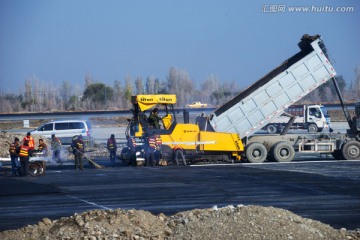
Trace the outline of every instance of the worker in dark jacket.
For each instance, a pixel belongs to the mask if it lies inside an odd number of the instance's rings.
[[[12,171],[12,176],[20,176],[20,170],[19,157],[19,153],[18,155],[20,145],[19,144],[19,138],[15,137],[14,142],[11,144],[10,145],[9,151],[11,159]]]
[[[145,165],[148,166],[155,166],[155,159],[154,154],[156,147],[156,137],[154,133],[148,137],[145,143],[145,150],[146,154],[145,159]]]
[[[130,162],[129,165],[136,166],[136,142],[134,138],[133,138],[129,135],[127,135],[126,138],[127,141],[126,145],[129,150],[130,160],[129,158]]]
[[[152,112],[151,112],[149,117],[148,120],[148,121],[150,125],[151,126],[156,129],[160,129],[160,120],[161,120],[163,119],[159,116],[158,115],[158,108],[154,108]]]
[[[83,140],[82,135],[79,135],[78,138],[73,141],[72,145],[73,151],[74,149],[75,163],[75,169],[76,171],[78,167],[81,170],[83,170],[83,155],[85,151],[85,146]]]
[[[117,144],[114,134],[111,134],[111,136],[107,141],[107,148],[110,154],[110,160],[111,162],[115,162],[117,149]]]
[[[39,140],[38,150],[36,151],[43,153],[43,156],[46,157],[48,156],[48,148],[47,144],[42,140],[44,139],[39,139]]]
[[[57,163],[58,163],[62,164],[63,162],[61,158],[61,141],[54,135],[56,134],[52,134],[51,143],[51,150],[53,151],[52,160],[55,161],[56,159]]]
[[[19,153],[21,168],[21,176],[28,176],[29,174],[29,159],[33,152],[32,148],[30,148],[28,144],[28,140],[25,140],[23,144],[19,149]]]

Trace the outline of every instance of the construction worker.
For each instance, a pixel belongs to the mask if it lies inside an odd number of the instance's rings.
[[[145,159],[145,166],[150,166],[150,164],[153,166],[155,166],[154,152],[155,152],[156,146],[156,138],[154,133],[152,133],[147,139],[147,140],[145,143],[145,150],[146,154]]]
[[[154,158],[157,165],[159,165],[161,154],[161,150],[162,140],[160,136],[161,135],[155,135],[156,146],[154,154]]]
[[[115,162],[117,149],[117,145],[116,140],[114,134],[111,134],[111,136],[107,141],[107,148],[110,154],[110,160],[111,162]]]
[[[28,176],[29,174],[29,157],[32,155],[33,151],[29,146],[29,144],[28,140],[25,140],[19,149],[19,153],[21,168],[21,176]]]
[[[129,150],[130,154],[130,162],[129,164],[133,166],[136,166],[136,152],[135,147],[136,149],[136,143],[134,139],[135,138],[130,137],[130,135],[127,135],[126,138],[127,142],[126,144]]]
[[[149,117],[148,120],[148,121],[150,125],[151,126],[155,129],[160,129],[160,120],[161,120],[163,119],[159,116],[158,115],[158,108],[154,108],[152,112],[151,112]]]
[[[45,157],[48,156],[48,147],[44,141],[42,140],[44,139],[39,139],[39,141],[38,150],[36,151],[43,153],[44,158]]]
[[[11,159],[12,172],[12,176],[20,176],[20,171],[19,156],[18,151],[19,153],[19,138],[15,137],[14,142],[11,144],[10,145],[9,151]]]
[[[25,138],[24,136],[23,142],[27,141],[26,140],[28,141],[28,145],[30,149],[34,150],[35,145],[35,141],[33,137],[32,137],[30,132],[28,132],[26,136]]]
[[[61,151],[61,141],[54,135],[56,134],[52,134],[51,149],[53,152],[52,157],[52,161],[55,161],[56,159],[56,162],[62,164],[63,162],[60,155]]]
[[[78,167],[81,170],[83,170],[83,155],[85,151],[85,146],[83,140],[82,135],[79,135],[77,139],[75,139],[72,145],[73,150],[74,148],[75,164],[75,169],[76,171]]]

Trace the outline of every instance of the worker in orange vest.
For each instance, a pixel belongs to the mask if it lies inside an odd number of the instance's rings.
[[[156,148],[154,154],[155,161],[158,166],[160,161],[161,155],[161,150],[162,140],[160,136],[161,135],[155,135],[156,144]]]
[[[19,148],[19,153],[21,169],[21,176],[28,176],[29,174],[29,159],[31,155],[32,157],[33,150],[29,147],[29,143],[28,140],[26,140],[22,143],[24,144]]]
[[[128,148],[130,153],[128,154],[130,154],[129,165],[136,166],[136,142],[134,138],[133,138],[129,135],[127,135],[126,138],[127,142],[126,145]]]
[[[150,166],[151,163],[151,166],[155,166],[155,161],[154,154],[156,147],[156,138],[154,133],[152,133],[147,139],[147,140],[145,143],[145,154],[146,152],[145,161],[145,166]]]
[[[107,148],[110,154],[110,160],[112,163],[115,162],[116,158],[117,146],[117,144],[114,134],[111,134],[110,138],[107,141]]]
[[[35,145],[35,141],[33,137],[32,137],[30,132],[28,132],[26,136],[25,138],[24,136],[23,142],[27,141],[26,140],[28,141],[28,145],[30,149],[34,150]]]

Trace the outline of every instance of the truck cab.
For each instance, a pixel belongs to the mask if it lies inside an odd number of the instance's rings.
[[[310,132],[320,132],[325,128],[329,128],[330,130],[330,116],[327,112],[326,108],[324,106],[320,105],[309,105],[311,106],[306,106],[306,117],[304,123],[305,128]]]
[[[305,129],[309,132],[321,132],[322,130],[327,128],[330,129],[330,117],[327,112],[326,108],[322,105],[294,105],[284,110],[285,115],[280,116],[272,119],[266,126],[261,129],[266,131],[270,134],[280,133],[285,126],[288,122],[291,116],[296,116],[295,120],[290,128],[293,129]]]

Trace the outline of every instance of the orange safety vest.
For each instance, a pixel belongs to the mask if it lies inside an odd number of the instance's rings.
[[[16,152],[17,145],[13,143],[13,144],[10,145],[9,151],[12,157],[13,156],[17,155]]]
[[[162,142],[162,141],[161,137],[156,137],[156,142],[157,146],[161,146]]]
[[[149,146],[151,149],[155,149],[156,147],[156,139],[153,137],[149,137],[148,141],[149,145]]]
[[[81,151],[83,151],[84,145],[83,147],[83,142],[78,140],[76,143],[76,148]]]
[[[24,143],[26,139],[27,141],[28,139],[28,144],[29,148],[32,148],[32,150],[35,146],[35,142],[33,137],[32,136],[28,137],[26,137],[28,136],[24,137]]]
[[[22,145],[20,149],[20,151],[19,156],[22,157],[28,157],[29,155],[29,146]]]
[[[134,138],[130,139],[132,140],[132,143],[133,147],[136,147],[136,142]]]
[[[112,150],[116,147],[115,146],[114,142],[112,138],[109,138],[108,141],[108,149]]]

